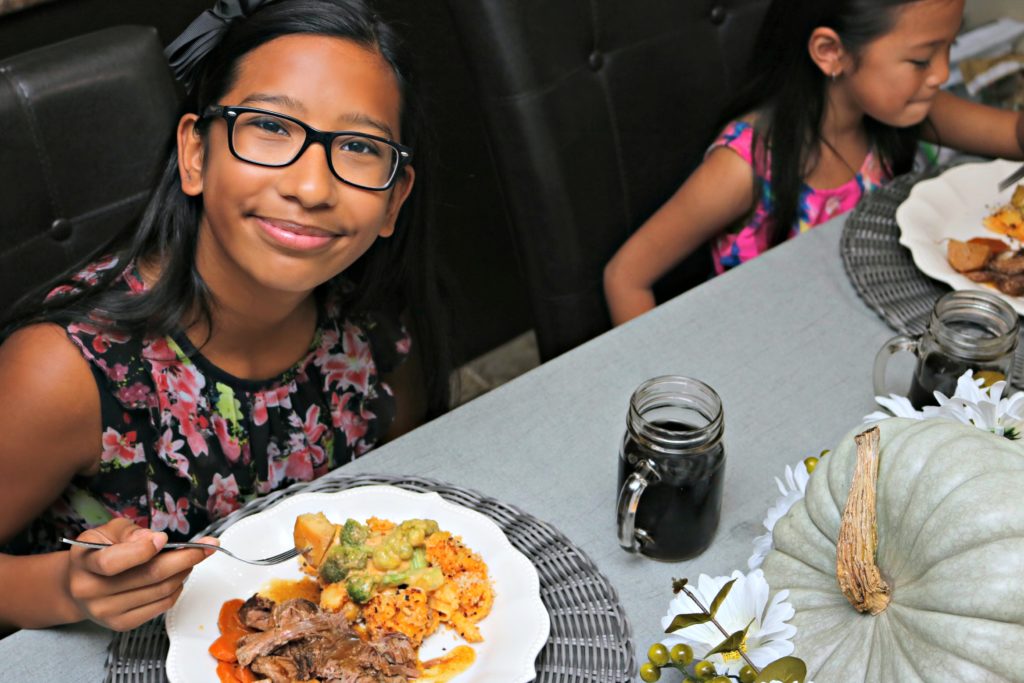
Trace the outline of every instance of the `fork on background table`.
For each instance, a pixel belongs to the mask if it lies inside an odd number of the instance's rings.
[[[1017,170],[999,182],[998,189],[1001,192],[1007,189],[1020,180],[1024,179],[1024,163]]]
[[[288,560],[297,556],[301,551],[294,547],[281,553],[260,559],[245,559],[220,546],[206,543],[192,542],[169,542],[162,549],[193,548],[210,549],[224,553],[237,560],[254,565],[274,565]],[[109,543],[91,542],[62,538],[61,541],[65,544],[100,550],[113,544]]]

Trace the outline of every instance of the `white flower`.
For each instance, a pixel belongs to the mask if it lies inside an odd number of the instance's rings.
[[[807,483],[810,475],[803,460],[792,467],[786,465],[785,476],[785,483],[776,476],[775,480],[781,495],[769,509],[763,522],[763,526],[768,532],[754,539],[754,552],[748,560],[748,568],[752,570],[760,567],[764,559],[772,548],[772,532],[777,521],[783,517],[796,502],[804,497]]]
[[[794,610],[791,604],[785,601],[790,592],[782,590],[769,602],[769,586],[761,570],[757,569],[746,575],[736,570],[731,576],[711,577],[701,574],[695,584],[685,586],[708,608],[721,588],[731,579],[737,579],[715,616],[716,620],[729,634],[742,630],[750,624],[741,649],[758,669],[793,652],[794,646],[790,640],[798,630],[785,622],[793,617]],[[704,623],[676,630],[662,641],[669,649],[680,642],[692,646],[696,659],[706,659],[712,662],[719,673],[737,675],[746,662],[738,652],[721,653],[707,656],[707,652],[725,640],[726,636],[712,623]],[[667,629],[676,615],[703,611],[681,590],[670,603],[668,611],[660,624]]]
[[[864,422],[873,422],[894,417],[901,417],[915,419],[924,419],[923,413],[916,410],[910,402],[908,398],[892,394],[888,398],[879,396],[875,397],[875,401],[890,412],[876,411],[864,417]]]
[[[947,419],[971,425],[998,435],[1013,439],[1019,438],[1024,424],[1024,392],[1018,392],[1007,398],[1002,398],[1003,391],[1006,387],[1006,381],[998,381],[983,389],[984,380],[973,376],[973,371],[968,370],[959,378],[953,396],[947,397],[939,392],[933,392],[938,406],[926,406],[920,411],[914,409],[907,398],[893,394],[888,397],[876,397],[875,401],[888,410],[890,414],[879,410],[864,417],[864,422],[873,422],[893,416],[915,419],[929,419],[936,418]]]

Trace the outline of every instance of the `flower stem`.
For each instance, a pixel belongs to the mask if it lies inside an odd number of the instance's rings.
[[[731,635],[726,631],[703,604],[699,601],[695,595],[684,586],[680,588],[703,612],[709,616],[710,620],[720,631],[727,639]],[[743,651],[741,648],[736,650],[740,655],[754,671],[757,675],[760,671]]]

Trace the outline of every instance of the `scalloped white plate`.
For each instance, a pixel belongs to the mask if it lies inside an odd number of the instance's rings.
[[[946,258],[946,240],[953,238],[963,241],[973,237],[985,237],[1010,239],[986,229],[981,221],[995,209],[1009,202],[1014,190],[1013,186],[1000,194],[997,190],[997,183],[1019,167],[1019,161],[996,160],[991,162],[969,163],[953,167],[936,177],[916,184],[904,202],[898,207],[895,216],[900,229],[900,243],[910,250],[915,264],[923,273],[958,290],[982,290],[997,294],[1003,298],[1020,313],[1024,315],[1024,297],[1016,297],[1003,294],[994,287],[972,281],[952,268]]]
[[[476,660],[468,670],[454,679],[456,683],[525,683],[535,678],[534,660],[549,636],[550,619],[540,598],[538,573],[532,563],[510,543],[498,526],[483,514],[447,501],[435,493],[418,493],[391,486],[365,486],[334,493],[298,493],[263,511],[240,520],[222,533],[221,544],[252,557],[266,557],[291,546],[294,521],[300,513],[321,511],[334,522],[351,517],[361,521],[373,516],[398,521],[413,518],[434,518],[442,529],[458,535],[486,561],[496,594],[492,612],[479,624],[484,642],[471,645],[476,652]],[[167,613],[166,626],[170,644],[166,669],[170,683],[217,683],[216,662],[207,649],[218,636],[217,615],[224,600],[249,597],[274,578],[301,578],[297,559],[269,567],[251,566],[217,552],[194,568],[176,605]],[[456,644],[465,644],[455,633],[444,627],[425,641],[419,652],[422,660],[438,656]]]

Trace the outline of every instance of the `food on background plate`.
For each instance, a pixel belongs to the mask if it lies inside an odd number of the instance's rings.
[[[1024,249],[1015,249],[1002,240],[992,238],[976,237],[965,241],[950,239],[947,245],[947,260],[952,268],[975,282],[994,284],[999,291],[1012,296],[1024,295]],[[989,229],[1017,240],[1024,239],[1024,185],[1018,185],[1009,204],[1000,207],[986,217],[982,223]]]
[[[410,680],[444,682],[470,667],[475,657],[472,647],[458,646],[440,658],[421,663],[417,651],[423,640],[445,624],[470,643],[483,641],[477,623],[489,613],[494,597],[485,562],[450,532],[440,530],[434,520],[412,519],[398,523],[371,517],[364,524],[352,519],[337,525],[321,513],[299,515],[294,526],[295,547],[308,549],[298,559],[303,572],[313,577],[296,581],[275,580],[250,599],[225,601],[218,623],[222,634],[209,649],[218,662],[217,672],[222,683],[264,680],[286,683],[293,681],[346,681],[399,683]]]
[[[1016,187],[1009,203],[998,208],[983,220],[985,227],[995,232],[1007,235],[1017,240],[1024,240],[1024,183]]]

